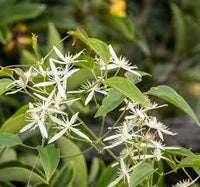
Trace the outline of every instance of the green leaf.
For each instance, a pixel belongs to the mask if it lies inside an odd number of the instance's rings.
[[[8,34],[9,30],[7,26],[5,25],[0,25],[0,42],[5,45],[8,39]]]
[[[0,164],[1,163],[10,161],[17,160],[17,154],[14,148],[8,148],[4,149],[4,147],[2,147],[0,148],[1,154]]]
[[[22,141],[21,140],[17,135],[9,133],[0,133],[0,145],[3,146],[7,147],[11,147],[22,144]]]
[[[15,187],[12,183],[8,182],[0,182],[0,186],[3,187]]]
[[[56,147],[52,144],[50,145],[48,145],[44,147],[40,146],[37,147],[40,157],[41,161],[42,161],[42,165],[44,169],[46,176],[48,182],[56,170],[58,166],[60,158],[60,152],[58,148],[54,148]]]
[[[137,166],[136,166],[131,174],[130,181],[130,187],[134,187],[138,185],[139,184],[140,184],[148,177],[152,175],[155,171],[155,170],[152,165],[144,162],[141,163]]]
[[[13,74],[14,70],[12,69],[1,67],[0,68],[1,68],[0,71],[0,77],[11,77]]]
[[[103,161],[104,160],[102,160],[98,158],[94,157],[92,160],[92,162],[90,171],[89,180],[88,178],[89,182],[89,186],[92,187],[96,187],[97,180],[103,171],[104,167],[105,169],[105,165]]]
[[[171,6],[172,11],[173,15],[173,19],[175,32],[175,36],[176,40],[175,45],[177,52],[179,52],[183,50],[184,50],[186,41],[186,27],[183,14],[181,10],[179,8],[175,3],[172,3]]]
[[[11,79],[6,78],[2,78],[1,80],[0,78],[0,95],[4,94],[5,92],[9,90],[8,86],[13,82]]]
[[[82,30],[79,29],[79,30],[75,32],[76,31],[69,31],[68,34],[73,36],[79,39],[95,52],[107,65],[110,61],[110,52],[108,47],[107,44],[100,40],[93,38],[89,38],[86,33]]]
[[[142,81],[142,78],[137,75],[130,72],[126,72],[125,75],[126,78],[132,82],[134,83],[132,84],[136,84]],[[140,71],[136,71],[143,77],[144,76],[150,76],[151,78],[151,75],[145,72]]]
[[[16,161],[12,161],[8,162],[0,164],[0,181],[17,181],[27,183],[30,178],[30,183],[32,184],[39,183],[43,183],[47,184],[47,181],[45,181],[43,173],[39,170],[35,168],[32,166]]]
[[[177,146],[178,149],[165,149],[165,152],[171,154],[169,155],[182,156],[192,156],[195,154],[193,153],[189,150],[183,147]]]
[[[49,187],[70,187],[74,178],[74,170],[73,163],[71,162],[68,163],[67,162],[58,174],[57,174],[55,178],[52,182],[52,185]]]
[[[187,68],[189,69],[185,69],[181,71],[179,71],[179,75],[182,80],[190,81],[194,81],[199,82],[200,80],[200,69],[198,68]]]
[[[122,32],[127,39],[134,41],[135,37],[135,27],[133,21],[131,20],[127,17],[122,18],[120,17],[113,16],[111,20],[112,22],[113,25],[114,23],[114,27],[121,32]]]
[[[34,3],[16,3],[18,4],[7,6],[9,7],[3,8],[0,7],[0,18],[1,22],[0,24],[9,24],[17,21],[34,18],[41,14],[45,8],[45,6],[44,4]]]
[[[181,160],[179,164],[178,163],[178,167],[181,167],[179,168],[184,167],[200,167],[200,155],[192,155],[194,156],[187,157]]]
[[[53,48],[53,46],[57,45],[56,46],[61,52],[62,54],[63,52],[64,47],[62,43],[63,42],[59,43],[61,40],[60,34],[59,33],[53,23],[49,23],[48,26],[48,35],[47,48],[47,52],[51,51]],[[49,57],[57,59],[59,58],[54,51],[53,51]]]
[[[86,68],[90,70],[93,70],[95,66],[95,63],[93,58],[89,56],[85,55],[80,56],[77,60],[82,60],[79,62],[74,63],[74,65],[81,67]]]
[[[151,106],[151,104],[145,97],[141,91],[130,81],[124,78],[120,77],[113,77],[104,81],[105,84],[112,88],[113,88],[124,95],[132,100],[133,100],[144,106],[149,107]]]
[[[197,117],[189,105],[183,98],[183,97],[178,94],[174,89],[168,86],[162,85],[160,85],[156,87],[152,87],[147,93],[154,96],[158,97],[167,101],[171,103],[181,110],[187,114],[200,126],[200,124]]]
[[[106,187],[117,178],[118,174],[118,167],[114,167],[108,166],[103,172],[97,182],[97,183],[96,187]]]
[[[87,177],[88,179],[87,172],[87,167],[85,159],[81,151],[78,146],[71,141],[64,137],[62,137],[56,142],[58,143],[58,147],[60,147],[61,155],[64,162],[69,162],[69,161],[73,162],[75,173],[72,187],[87,187]]]
[[[21,60],[22,64],[29,65],[36,65],[36,64],[38,61],[37,57],[32,53],[29,51],[25,49],[23,49],[21,53]]]
[[[146,56],[149,56],[151,52],[150,53],[150,49],[146,39],[145,36],[140,33],[138,33],[137,31],[136,36],[134,41],[135,43]]]
[[[119,92],[113,89],[109,92],[108,96],[103,99],[102,104],[96,113],[94,117],[96,118],[97,117],[106,115],[107,113],[113,110],[121,104],[125,98],[126,97]]]
[[[28,124],[28,122],[26,118],[26,111],[28,108],[28,106],[26,105],[22,107],[14,114],[8,119],[4,122],[0,129],[0,132],[7,132],[15,134],[18,133],[21,128]]]

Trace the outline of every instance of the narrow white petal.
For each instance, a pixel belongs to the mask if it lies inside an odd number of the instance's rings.
[[[79,71],[81,69],[73,69],[69,71],[67,75],[67,77],[69,77],[73,74]]]
[[[77,129],[73,128],[70,128],[72,132],[73,132],[79,136],[89,141],[90,142],[92,142],[86,135]]]
[[[48,100],[47,99],[46,97],[42,96],[41,95],[37,93],[33,93],[35,96],[44,101]]]
[[[50,61],[57,62],[55,63],[62,64],[67,64],[63,61],[61,61],[54,59],[50,58]]]
[[[112,57],[114,60],[114,61],[118,62],[119,60],[114,50],[110,44],[109,47],[110,53]]]
[[[65,61],[65,59],[63,55],[60,51],[55,45],[53,48],[57,55],[61,60]]]
[[[117,178],[107,186],[110,187],[116,186],[116,184],[118,184],[123,177],[121,174],[118,178]]]
[[[44,87],[52,85],[56,83],[55,81],[51,81],[47,82],[41,82],[34,85],[33,87]]]
[[[20,133],[22,133],[32,128],[35,124],[35,122],[32,122],[28,124],[22,128],[19,132]]]
[[[103,141],[107,141],[115,139],[121,136],[121,134],[115,134],[117,135],[113,135],[108,137],[103,140]]]
[[[51,115],[49,116],[51,120],[55,123],[57,123],[57,124],[62,126],[65,127],[66,126],[65,122]]]
[[[45,126],[42,122],[38,122],[38,125],[42,136],[46,138],[48,138],[48,134]]]
[[[119,68],[119,66],[115,64],[110,64],[107,66],[107,70],[111,70],[114,69]]]
[[[66,99],[66,93],[64,89],[59,82],[58,87],[58,91],[60,92],[58,92],[60,96],[64,99]]]
[[[55,141],[65,134],[65,133],[67,130],[67,128],[65,128],[51,138],[48,142],[48,144],[49,144]]]
[[[121,142],[123,141],[119,141],[117,142],[112,144],[108,146],[106,146],[102,149],[108,149],[113,148],[123,143]]]
[[[94,96],[94,91],[91,91],[87,97],[85,101],[85,105],[86,105],[91,101],[93,96]]]
[[[71,125],[75,123],[78,117],[78,114],[79,112],[75,113],[71,118],[70,123]]]
[[[54,76],[57,77],[59,77],[59,74],[55,65],[53,61],[50,61],[50,66]]]

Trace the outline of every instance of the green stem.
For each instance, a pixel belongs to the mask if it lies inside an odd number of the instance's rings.
[[[101,128],[100,131],[99,137],[101,140],[101,138],[103,134],[105,123],[105,114],[102,118]]]

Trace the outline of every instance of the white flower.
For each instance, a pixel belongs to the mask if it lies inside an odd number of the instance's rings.
[[[50,61],[51,72],[50,79],[52,80],[45,82],[41,82],[34,85],[34,87],[44,87],[52,85],[56,85],[58,89],[58,92],[62,98],[66,99],[66,84],[65,86],[66,80],[67,78],[79,70],[80,69],[75,69],[69,70],[68,67],[63,71],[62,69],[56,68],[56,67],[53,61],[51,59]]]
[[[8,92],[7,95],[10,94],[14,94],[20,91],[21,91],[27,87],[29,81],[32,81],[32,78],[38,74],[35,72],[33,72],[33,68],[31,66],[28,71],[24,72],[20,69],[15,70],[18,75],[19,75],[19,79],[15,80],[10,84],[9,83],[8,88],[12,88],[15,87],[18,89]]]
[[[83,50],[80,52],[74,55],[71,55],[69,51],[67,54],[63,55],[60,51],[55,45],[53,48],[57,55],[62,61],[58,60],[52,59],[51,60],[57,63],[62,64],[68,65],[73,63],[83,61],[81,60],[76,60],[83,52]]]
[[[169,135],[176,135],[176,133],[172,133],[172,132],[168,130],[167,126],[166,126],[160,122],[159,123],[155,117],[150,117],[145,121],[145,125],[153,129],[156,129],[157,132],[159,137],[160,137],[161,140],[165,140],[163,138],[163,133]]]
[[[142,76],[136,71],[133,69],[137,69],[137,66],[134,65],[134,66],[130,64],[128,60],[127,61],[125,57],[122,57],[118,58],[116,54],[111,45],[109,45],[109,48],[111,56],[111,62],[106,68],[105,66],[100,69],[105,70],[105,69],[109,70],[119,68],[121,68],[127,71],[135,74],[140,77]]]
[[[73,127],[79,126],[78,125],[80,124],[75,124],[76,120],[77,122],[78,117],[78,113],[77,113],[73,115],[69,121],[68,117],[65,119],[63,116],[63,120],[60,120],[59,118],[52,116],[50,116],[50,118],[54,123],[58,124],[60,129],[61,129],[61,131],[52,137],[48,142],[49,144],[55,141],[59,138],[67,132],[65,131],[71,131],[81,137],[89,141],[90,142],[92,141],[83,133],[79,130]]]
[[[190,179],[186,180],[180,181],[171,187],[188,187],[195,183],[199,178],[200,176],[197,177],[197,178],[192,181],[188,180]]]
[[[91,101],[95,94],[95,92],[100,93],[106,95],[109,93],[107,92],[111,89],[106,89],[102,86],[101,85],[99,82],[100,81],[93,82],[95,81],[91,82],[87,81],[84,85],[82,85],[80,90],[70,91],[66,92],[69,93],[82,93],[84,92],[89,93],[87,97],[86,96],[85,105],[86,105]]]
[[[42,114],[39,110],[39,112],[34,110],[34,107],[32,103],[30,101],[29,106],[29,108],[28,113],[29,111],[30,115],[28,119],[28,120],[30,123],[28,124],[20,130],[20,133],[22,133],[28,130],[34,129],[38,127],[39,127],[41,134],[43,138],[48,138],[48,134],[45,126],[45,115],[42,111]]]
[[[124,118],[129,120],[131,119],[135,119],[144,120],[147,118],[147,114],[145,113],[145,109],[142,109],[140,106],[133,102],[130,102],[128,105],[127,109],[128,109],[131,115],[128,115]]]
[[[103,141],[112,141],[112,144],[104,147],[104,149],[107,149],[115,147],[120,145],[124,143],[131,143],[131,139],[132,141],[133,137],[140,136],[136,134],[138,133],[133,131],[131,126],[130,126],[126,123],[122,123],[124,124],[120,126],[115,128],[116,130],[117,128],[116,134],[114,135],[112,135],[104,139]]]
[[[130,183],[130,173],[137,165],[130,168],[127,167],[124,162],[123,158],[120,158],[120,171],[118,173],[118,177],[112,182],[107,186],[110,187],[116,186],[116,184],[118,184],[123,178],[125,183],[126,181],[129,185]]]

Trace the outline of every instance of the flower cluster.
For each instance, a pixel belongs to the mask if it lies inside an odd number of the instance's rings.
[[[115,134],[104,138],[104,142],[109,142],[111,143],[103,148],[108,149],[113,148],[117,146],[123,145],[123,148],[120,154],[118,163],[114,164],[114,166],[119,165],[120,173],[118,177],[108,186],[110,187],[114,186],[123,178],[127,179],[126,180],[129,184],[130,173],[134,170],[134,166],[144,161],[152,159],[157,160],[165,159],[168,160],[167,158],[163,156],[163,151],[168,148],[173,149],[178,149],[175,147],[166,147],[162,142],[164,141],[163,134],[170,135],[176,135],[173,133],[162,123],[158,121],[156,117],[150,116],[148,114],[149,111],[161,107],[156,104],[152,105],[152,108],[147,108],[141,107],[138,103],[131,101],[133,102],[126,102],[127,107],[122,109],[122,110],[126,109],[128,113],[125,117],[124,121],[118,126],[112,128],[115,129]]]
[[[106,64],[100,57],[95,56],[93,59],[99,71],[91,70],[94,77],[94,80],[87,80],[79,89],[73,90],[68,90],[68,81],[70,77],[79,72],[81,65],[87,61],[80,57],[84,56],[84,50],[74,55],[68,53],[64,55],[55,46],[53,51],[57,54],[58,59],[49,58],[49,65],[40,63],[36,66],[30,67],[28,71],[15,70],[20,79],[14,79],[10,85],[11,91],[7,94],[12,94],[20,91],[26,93],[32,97],[33,101],[29,102],[29,108],[27,112],[27,118],[28,124],[21,129],[19,133],[23,133],[38,128],[44,141],[48,139],[48,143],[52,143],[62,136],[67,134],[71,137],[76,136],[90,143],[93,143],[89,137],[78,128],[82,125],[77,111],[69,114],[68,109],[72,104],[78,100],[82,99],[81,95],[85,96],[84,104],[87,105],[94,99],[98,109],[99,105],[96,96],[103,98],[110,94],[110,88],[104,82],[109,76],[108,70],[115,71],[114,76],[118,76],[119,70],[130,73],[135,76],[142,78],[136,66],[131,64],[125,57],[118,57],[111,45],[109,45],[110,57],[110,63]],[[126,114],[122,123],[115,123],[110,127],[105,135],[98,137],[105,143],[104,150],[109,150],[118,146],[122,147],[120,154],[113,167],[119,167],[118,177],[108,185],[110,187],[114,186],[123,179],[126,183],[130,184],[130,174],[138,165],[144,161],[159,160],[163,159],[168,160],[163,154],[164,150],[169,148],[163,144],[164,139],[164,135],[175,135],[162,123],[158,121],[156,117],[149,115],[152,110],[162,107],[156,104],[146,107],[130,99],[126,98],[123,103],[124,107],[120,109]],[[114,130],[115,134],[108,136]],[[53,134],[51,133],[50,129],[54,129]]]
[[[48,143],[52,143],[66,133],[72,133],[90,142],[92,141],[83,133],[77,128],[82,123],[77,123],[78,119],[78,113],[72,114],[71,119],[65,109],[69,106],[75,101],[80,98],[69,98],[69,94],[67,94],[67,84],[68,78],[80,70],[74,67],[72,63],[78,62],[78,57],[84,52],[82,51],[74,56],[69,54],[63,55],[61,53],[56,47],[53,48],[60,59],[58,60],[50,58],[49,63],[50,68],[45,69],[40,65],[36,67],[30,67],[27,72],[20,71],[19,79],[15,80],[8,86],[13,88],[12,90],[6,94],[12,94],[21,91],[29,94],[34,100],[34,102],[29,102],[29,108],[27,112],[27,120],[29,123],[20,130],[20,133],[38,128],[44,140],[49,138],[48,130],[50,127],[55,128],[57,133],[52,137],[48,141]],[[38,82],[33,81],[38,79],[43,81]]]

